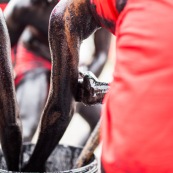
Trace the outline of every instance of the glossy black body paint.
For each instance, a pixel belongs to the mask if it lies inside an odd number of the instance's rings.
[[[31,52],[35,55],[40,56],[44,59],[50,61],[50,52],[48,44],[48,26],[49,16],[53,8],[58,1],[56,0],[52,0],[52,2],[48,2],[47,0],[33,0],[21,1],[18,4],[16,0],[11,0],[12,3],[8,4],[8,8],[6,8],[5,13],[7,24],[9,30],[12,46],[18,42]],[[39,107],[38,110],[31,106],[33,105],[32,98],[25,96],[20,96],[18,88],[24,92],[24,84],[26,87],[28,79],[25,74],[24,82],[16,86],[17,90],[17,96],[21,112],[21,117],[23,125],[23,140],[26,142],[31,141],[32,138],[36,130],[38,124],[38,120],[40,117],[40,113],[43,107],[41,103],[44,102],[42,98],[36,90],[37,87],[39,87],[38,85],[32,88],[32,92],[36,93],[35,97],[41,100],[39,105],[34,107]],[[94,35],[95,47],[95,53],[90,64],[87,64],[87,69],[92,72],[98,77],[102,70],[106,61],[109,47],[110,33],[103,29],[99,29]],[[94,106],[91,109],[79,103],[77,106],[76,111],[87,121],[91,128],[91,132],[93,130],[100,116],[100,105]],[[26,107],[31,107],[27,111],[24,111]],[[37,78],[37,74],[35,71],[35,78]],[[46,74],[48,79],[51,76]],[[34,74],[34,71],[28,73]],[[95,116],[90,117],[93,113]],[[81,26],[85,24],[81,22]],[[79,141],[83,141],[83,139],[79,139]],[[32,104],[29,103],[31,99]],[[82,16],[83,19],[86,16]],[[49,79],[48,84],[49,86]]]
[[[103,100],[103,99],[105,95],[108,91],[109,87],[109,84],[104,82],[99,82],[97,78],[90,72],[80,72],[79,74],[80,76],[78,82],[78,88],[76,96],[76,101],[78,101],[82,102],[86,105],[92,105],[100,103],[102,104]]]
[[[52,57],[52,62],[53,64],[51,78],[51,84],[50,91],[47,103],[43,113],[42,125],[37,145],[33,154],[27,166],[22,171],[44,171],[44,164],[51,152],[57,144],[61,138],[64,132],[68,125],[73,113],[73,109],[74,99],[77,93],[78,73],[77,66],[78,68],[78,52],[79,46],[82,40],[88,37],[92,32],[98,28],[98,26],[95,21],[91,14],[89,1],[73,2],[71,1],[65,9],[63,4],[61,7],[57,6],[53,12],[51,17],[50,24],[50,42]],[[15,20],[14,23],[10,23],[12,20],[7,16],[7,23],[9,27],[9,31],[12,45],[16,44],[19,37],[26,25],[26,21],[22,19],[19,20],[19,25],[16,25]],[[23,6],[26,8],[21,8],[20,11],[14,12],[12,16],[17,20],[19,14],[24,18],[28,17],[33,19],[33,10],[36,10],[38,8],[30,8]],[[30,40],[26,40],[25,44],[27,48],[32,48],[36,45],[37,41],[35,41],[34,37],[29,37]],[[45,33],[48,31],[42,29],[42,24],[38,26],[37,20],[28,20],[29,23],[36,27],[37,25],[40,33]],[[103,96],[103,92],[99,89],[95,82],[90,91],[96,86],[98,92],[99,100],[101,100]],[[30,1],[34,4],[39,4],[39,1]],[[28,28],[28,30],[35,31],[33,28]],[[89,97],[91,96],[88,93],[84,96]],[[89,104],[93,103],[91,97]],[[35,19],[40,16],[35,15]],[[41,47],[38,41],[38,47]],[[89,82],[93,80],[91,80],[84,80]],[[86,21],[82,20],[86,17]],[[33,32],[33,34],[37,34],[37,32]],[[43,38],[39,34],[39,38]],[[78,17],[74,19],[75,15]],[[89,86],[87,82],[87,87]],[[83,101],[84,103],[87,101]]]
[[[50,53],[48,45],[48,29],[49,17],[51,12],[55,6],[57,4],[58,0],[54,0],[50,3],[49,4],[47,0],[36,0],[20,1],[20,3],[17,1],[11,0],[4,12],[5,17],[7,25],[9,32],[11,44],[12,47],[18,43],[19,42],[23,44],[27,49],[32,51],[33,53],[46,59],[50,61]]]
[[[53,11],[51,15],[50,22],[49,38],[51,53],[52,63],[51,84],[48,98],[47,103],[44,110],[42,119],[41,128],[38,141],[36,147],[28,165],[23,169],[26,171],[41,171],[45,168],[42,167],[54,148],[58,143],[67,127],[73,114],[74,104],[74,99],[77,92],[78,74],[78,61],[79,59],[78,54],[79,46],[82,40],[91,34],[97,27],[88,7],[88,1],[84,0],[76,1],[60,1]],[[87,19],[84,22],[83,18]]]
[[[10,42],[7,29],[3,15],[1,9],[0,12],[0,64],[0,136],[2,148],[7,164],[9,170],[12,171],[19,171],[19,164],[21,148],[22,140],[21,132],[19,115],[16,100],[12,71],[11,59],[10,54]]]
[[[14,69],[19,69],[22,63],[23,66],[28,64],[33,66],[34,69],[25,71],[21,74],[17,74],[17,78],[22,75],[22,79],[16,84],[15,88],[19,106],[20,114],[23,126],[23,142],[30,142],[34,135],[38,126],[42,111],[46,101],[48,89],[50,78],[50,72],[47,68],[42,65],[42,61],[47,62],[48,65],[50,65],[50,52],[48,42],[48,29],[49,17],[52,10],[56,4],[57,4],[58,0],[53,0],[49,3],[48,0],[27,0],[21,1],[15,0],[11,0],[4,12],[8,29],[10,36],[11,45],[12,47],[16,45],[18,53],[15,57],[15,61],[13,61]],[[33,62],[27,60],[30,56],[33,57]],[[19,52],[20,47],[24,48],[24,53],[23,50]],[[43,94],[40,94],[40,90],[42,90]],[[32,86],[33,82],[36,85]],[[45,76],[46,80],[42,77]],[[40,73],[40,75],[37,74]]]

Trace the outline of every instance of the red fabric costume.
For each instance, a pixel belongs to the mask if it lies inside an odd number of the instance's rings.
[[[45,58],[39,56],[28,50],[21,44],[18,45],[13,47],[11,52],[12,62],[14,67],[15,79],[15,86],[18,86],[24,78],[26,73],[37,68],[43,68],[49,71],[51,70],[51,62],[47,60],[45,60]],[[0,2],[0,7],[3,11],[7,5],[9,1],[7,0],[5,1],[7,2]]]
[[[51,70],[51,62],[47,60],[45,60],[45,58],[39,56],[28,50],[21,44],[17,45],[17,51],[15,57],[16,58],[13,58],[14,69],[15,73],[15,85],[18,86],[23,79],[26,73],[32,70],[39,68],[43,68],[49,71]]]
[[[7,5],[7,3],[1,3],[0,1],[0,7],[2,10],[3,11]]]
[[[116,7],[115,0],[92,0],[100,17],[100,22],[107,27],[103,22],[103,18],[114,20],[116,27],[117,42],[116,57],[117,58],[114,73],[114,79],[111,85],[111,88],[105,99],[105,104],[103,112],[102,136],[103,142],[103,146],[102,163],[107,173],[173,173],[173,140],[172,136],[173,128],[173,53],[172,49],[173,45],[173,0],[128,0],[127,4],[118,17]]]

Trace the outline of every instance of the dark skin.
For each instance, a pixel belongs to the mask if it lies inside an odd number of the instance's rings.
[[[47,0],[27,0],[23,1],[17,0],[16,1],[12,1],[9,6],[8,9],[5,10],[5,16],[10,36],[11,44],[12,47],[18,43],[20,37],[20,41],[24,44],[27,49],[32,50],[32,52],[49,60],[50,60],[50,53],[48,45],[48,28],[49,16],[53,8],[54,8],[58,1],[57,0],[53,0],[48,3]],[[102,70],[105,62],[106,56],[108,52],[110,39],[110,35],[107,31],[103,30],[99,30],[101,31],[96,32],[95,37],[96,49],[94,57],[94,61],[90,64],[88,66],[88,70],[91,71],[98,77]],[[27,17],[27,21],[26,19],[25,17]]]
[[[12,69],[10,53],[10,42],[8,33],[4,18],[1,9],[0,12],[0,56],[0,63],[0,82],[0,106],[0,137],[2,148],[7,164],[8,170],[15,171],[19,171],[19,166],[20,156],[22,141],[21,128],[21,124],[20,122],[16,99],[14,86]]]
[[[101,102],[106,90],[98,89],[98,82],[87,74],[84,80],[83,79],[84,83],[78,85],[75,80],[68,80],[69,78],[67,76],[71,75],[72,79],[78,78],[78,71],[74,70],[78,65],[78,63],[73,64],[70,57],[69,59],[72,64],[73,68],[65,74],[63,71],[63,66],[66,67],[66,62],[61,63],[62,58],[59,60],[53,59],[53,68],[58,67],[59,74],[63,74],[58,77],[52,77],[50,91],[48,101],[45,108],[43,112],[43,116],[41,129],[40,134],[36,148],[30,160],[28,165],[22,170],[27,171],[40,171],[44,170],[44,164],[51,152],[58,143],[68,125],[73,114],[74,104],[74,98],[78,98],[78,102],[79,101],[83,100],[84,103],[88,105],[93,104],[97,102]],[[14,1],[11,1],[5,12],[6,19],[10,35],[12,47],[19,41],[17,40],[22,41],[26,47],[31,50],[36,51],[35,53],[48,59],[50,55],[46,56],[45,57],[46,53],[42,53],[46,50],[45,47],[47,46],[44,39],[46,38],[47,30],[43,27],[48,24],[45,22],[49,20],[45,17],[41,23],[38,23],[37,20],[44,14],[48,15],[57,1],[52,2],[54,5],[49,4],[47,1],[35,0],[20,1],[20,4],[18,0]],[[71,87],[58,87],[56,82],[61,79],[65,86],[71,85]],[[98,99],[96,97],[93,93],[93,88],[96,88]],[[77,86],[80,89],[78,93],[76,91]],[[102,67],[103,63],[104,65],[103,61],[99,61]],[[52,72],[53,76],[58,73]],[[90,68],[94,69],[92,65],[90,65]],[[107,89],[107,84],[103,84]],[[60,113],[64,110],[66,111],[62,114]],[[84,91],[87,91],[87,94],[84,94]],[[60,48],[55,51],[59,52]],[[60,93],[65,93],[65,95],[59,94]],[[64,43],[60,41],[60,45]],[[78,53],[74,56],[78,57]],[[74,90],[70,89],[74,86]],[[65,43],[64,48],[67,48]],[[37,11],[37,15],[34,13]],[[86,99],[87,96],[90,99]],[[28,21],[25,20],[27,17]],[[96,71],[93,72],[97,73]],[[101,92],[99,91],[104,90]]]
[[[78,64],[79,56],[78,58],[79,45],[81,44],[82,40],[86,38],[100,26],[96,19],[100,17],[95,11],[94,4],[90,4],[88,0],[64,0],[59,3],[56,7],[52,13],[50,21],[49,39],[51,51],[52,61],[51,83],[50,90],[48,98],[47,103],[43,112],[43,116],[41,126],[38,142],[37,143],[33,154],[27,165],[23,170],[26,171],[43,171],[45,163],[47,159],[59,141],[68,125],[73,114],[74,106],[75,99],[84,103],[88,105],[94,104],[98,102],[101,102],[108,87],[108,85],[104,83],[100,83],[93,77],[89,74],[83,74],[81,75],[83,79],[78,81]],[[104,22],[113,28],[115,28],[115,24],[110,21],[103,19]],[[95,92],[97,93],[95,96]]]
[[[20,41],[24,44],[27,49],[32,50],[32,52],[49,60],[50,60],[50,56],[48,44],[48,27],[44,26],[48,26],[49,18],[49,16],[52,10],[57,3],[59,1],[55,0],[50,1],[50,3],[46,0],[27,0],[23,1],[19,0],[11,0],[4,12],[9,33],[12,47],[17,44],[18,41]]]
[[[84,85],[78,82],[78,67],[79,55],[78,57],[79,46],[83,39],[87,38],[92,32],[99,28],[99,24],[95,20],[95,19],[91,13],[88,0],[67,0],[62,1],[56,6],[51,15],[49,29],[49,40],[51,52],[52,61],[51,84],[48,98],[47,103],[44,109],[43,114],[39,136],[34,152],[30,159],[28,164],[24,169],[24,171],[42,171],[44,170],[43,166],[51,153],[60,140],[70,121],[73,114],[74,108],[75,98],[85,104],[90,105],[99,102],[103,99],[104,95],[107,90],[108,86],[104,84],[103,91],[99,90],[101,87],[101,85],[99,86],[98,82],[89,75],[85,73],[83,78],[86,77],[84,81]],[[97,92],[98,100],[95,96],[94,91],[99,91]]]
[[[70,82],[73,87],[75,82],[75,86],[79,88],[78,92],[73,90],[69,90],[69,87],[65,88],[60,88],[57,86],[57,82],[60,78],[52,77],[53,84],[50,91],[48,102],[45,109],[43,113],[43,117],[40,135],[36,148],[27,166],[22,170],[31,171],[40,171],[44,170],[44,164],[46,160],[49,155],[61,138],[70,120],[73,113],[74,103],[74,98],[78,98],[78,102],[79,101],[83,100],[84,103],[89,105],[97,102],[101,102],[105,93],[106,89],[99,89],[99,82],[89,74],[82,74],[80,78],[83,78],[82,82],[70,81],[66,81],[67,78],[63,78],[63,71],[61,78],[63,80],[65,85]],[[13,82],[12,71],[10,71],[10,76],[8,76],[9,72],[9,67],[10,65],[8,61],[7,68],[5,64],[1,69],[6,71],[1,74],[5,74],[5,79],[2,79],[3,83],[1,84],[3,93],[2,96],[7,93],[8,98],[13,98],[6,104],[7,99],[2,98],[4,109],[2,109],[2,113],[3,117],[1,121],[1,136],[2,146],[9,170],[15,171],[19,171],[19,163],[21,147],[21,136],[19,119],[18,112],[16,104],[16,100],[14,92],[14,86]],[[22,23],[22,28],[17,28],[21,25],[15,25],[9,31],[10,35],[14,41],[12,41],[12,46],[15,45],[21,32],[25,25]],[[2,55],[11,49],[10,48],[9,42],[6,29],[6,35],[1,35],[2,39],[1,40],[3,44],[7,42],[8,47],[2,47]],[[57,91],[61,94],[61,91],[67,91],[65,96],[58,94],[52,91]],[[63,105],[62,109],[65,110],[65,114],[59,114],[62,105]],[[57,62],[55,58],[53,61],[53,67],[56,66]],[[8,25],[8,20],[12,22],[12,19],[8,18],[8,13],[6,13],[7,19],[7,23]],[[62,62],[58,66],[62,73]],[[17,32],[17,36],[11,33],[12,30]],[[14,20],[17,18],[18,13],[15,13]],[[8,52],[8,57],[4,57],[9,60],[10,53]],[[93,94],[93,90],[97,91],[97,95]],[[24,16],[26,17],[25,11],[21,11]],[[6,83],[12,85],[7,86],[3,87]],[[7,113],[6,111],[7,104],[9,108]],[[58,101],[62,101],[61,104],[60,106]],[[78,70],[76,76],[78,79]],[[22,10],[30,10],[25,8]],[[33,11],[29,11],[31,15]],[[75,74],[70,72],[72,76]],[[104,87],[108,87],[106,83]],[[90,99],[86,99],[87,96]],[[69,99],[63,99],[67,97]],[[8,121],[4,122],[4,119]],[[9,125],[4,123],[10,123]],[[42,148],[44,152],[42,154]],[[95,97],[98,96],[98,99]],[[14,8],[15,10],[18,8]],[[76,66],[73,67],[76,68]],[[10,147],[13,146],[13,148]]]
[[[0,66],[1,74],[6,74],[1,76],[0,77],[2,82],[0,86],[0,99],[3,106],[1,110],[1,119],[0,124],[1,129],[0,130],[2,146],[9,170],[14,171],[19,171],[19,163],[22,139],[21,135],[18,111],[16,103],[11,63],[10,60],[10,49],[9,38],[7,33],[7,29],[1,13],[0,17],[2,25],[0,25],[1,35],[1,47],[0,51],[2,60]],[[30,171],[41,171],[43,167],[42,163],[45,163],[46,159],[62,136],[70,120],[70,116],[67,116],[71,110],[70,115],[72,115],[73,107],[71,103],[70,106],[67,106],[70,101],[69,100],[65,100],[63,96],[54,92],[54,86],[61,93],[62,88],[57,87],[56,76],[53,80],[54,85],[51,85],[48,104],[47,104],[43,114],[43,118],[42,122],[41,133],[39,140],[33,155],[30,161],[31,165],[32,165]],[[82,74],[81,76],[84,82],[78,82],[77,80],[76,86],[80,85],[84,87],[79,87],[79,93],[75,92],[75,97],[71,95],[71,100],[74,104],[74,98],[79,98],[83,99],[86,96],[90,98],[93,96],[94,102],[90,99],[90,101],[85,104],[93,104],[95,102],[101,102],[105,93],[101,92],[97,92],[98,100],[92,92],[86,95],[84,91],[94,90],[99,91],[98,83],[95,78],[92,78],[92,76],[87,74]],[[66,111],[64,115],[59,115],[59,108],[61,107],[57,101],[62,100],[62,103],[66,103],[62,109]],[[66,88],[64,89],[69,92],[64,96],[68,96],[73,93]],[[56,65],[56,61],[53,61],[53,66]],[[32,162],[33,158],[37,161],[38,162]],[[42,147],[45,152],[41,153]],[[39,155],[34,156],[35,153],[39,153]],[[51,135],[54,140],[51,142]],[[28,166],[23,169],[30,168]],[[38,164],[40,166],[34,166]],[[42,155],[40,159],[40,154]],[[87,85],[84,83],[87,82]],[[78,72],[77,77],[78,79]]]
[[[55,0],[49,2],[46,0],[23,0],[25,1],[17,0],[11,0],[11,1],[5,11],[5,15],[8,28],[10,36],[12,47],[19,42],[23,44],[25,48],[31,51],[35,54],[44,58],[50,61],[50,51],[48,45],[48,26],[49,16],[53,8],[57,3],[59,1]],[[110,39],[110,33],[104,30],[100,30],[95,33],[95,48],[96,50],[92,62],[87,66],[88,70],[93,72],[98,78],[105,64],[108,52]],[[90,108],[87,107],[82,104],[77,104],[77,110],[84,119],[88,122],[90,126],[92,131],[100,117],[100,106],[94,106]],[[37,127],[37,123],[31,123],[32,119],[32,112],[28,117],[25,115],[21,115],[22,121],[24,125],[24,130],[23,137],[24,135],[24,141],[31,141]],[[39,121],[40,115],[36,115],[39,117],[35,117],[35,122]],[[50,75],[48,72],[47,77],[49,80]],[[28,101],[28,98],[23,99]],[[96,115],[91,117],[90,115]]]
[[[2,104],[1,110],[0,133],[1,137],[2,147],[6,161],[7,161],[8,170],[15,171],[19,171],[19,163],[22,139],[21,135],[20,122],[16,101],[14,87],[12,72],[12,68],[10,58],[10,46],[8,34],[5,22],[2,16],[2,11],[0,14],[0,20],[1,26],[0,24],[1,37],[0,41],[1,47],[0,52],[1,56],[1,60],[0,67],[1,74],[5,74],[6,75],[1,75],[0,78],[2,82],[0,86],[0,100]],[[81,74],[82,79],[83,78],[87,78],[82,81],[87,81],[87,83],[91,80],[92,85],[88,84],[87,89],[91,90],[92,89],[93,90],[95,86],[93,84],[97,85],[96,86],[96,90],[98,90],[98,82],[93,78],[89,75]],[[53,121],[49,119],[48,120],[45,124],[45,127],[42,127],[42,131],[44,135],[45,136],[44,132],[49,133],[49,129],[49,127],[51,131],[52,125],[54,125],[54,121],[52,122]],[[60,123],[58,123],[56,127],[53,126],[54,128],[60,127],[60,131],[58,132],[62,133],[61,128],[63,124],[64,126],[64,122]],[[100,97],[101,95],[100,94],[97,101],[95,98],[95,96],[93,97],[96,102],[100,102],[100,99],[104,99],[102,94],[102,98]],[[33,168],[34,164],[31,165],[35,172],[38,169],[35,167]],[[43,114],[48,118],[50,114],[45,114],[47,113]],[[56,98],[52,98],[52,100],[56,102]],[[46,141],[43,141],[42,146],[44,146],[45,142]],[[39,148],[37,147],[36,151],[34,152],[38,152]],[[80,89],[84,91],[84,87]],[[56,118],[56,111],[55,113],[55,117],[52,118]],[[46,139],[51,139],[46,136]],[[36,163],[39,164],[40,160]],[[84,96],[80,96],[81,99]],[[89,102],[86,104],[90,104]],[[56,133],[56,129],[54,129],[55,131]],[[84,82],[80,83],[81,84]]]
[[[48,44],[48,26],[49,16],[54,6],[57,4],[58,0],[49,1],[45,0],[11,0],[6,8],[4,12],[8,29],[10,35],[11,45],[12,47],[18,44],[23,44],[24,47],[35,55],[40,56],[44,59],[50,61],[50,52]],[[43,108],[41,102],[44,106],[44,99],[37,91],[38,89],[36,85],[35,87],[31,88],[32,92],[38,94],[33,96],[41,100],[37,103],[38,105],[34,107],[36,108],[30,107],[34,104],[30,104],[33,98],[24,96],[24,98],[20,98],[19,107],[23,101],[22,107],[24,105],[20,110],[28,110],[23,112],[22,112],[21,116],[23,125],[23,138],[24,142],[30,142],[36,130],[41,114]],[[47,78],[47,83],[49,83],[50,73],[44,70],[45,75]],[[47,93],[47,89],[44,90],[45,96]],[[45,84],[45,88],[46,88],[48,84]],[[39,76],[36,73],[35,76]],[[24,79],[27,80],[27,78]],[[18,95],[18,89],[17,92]]]

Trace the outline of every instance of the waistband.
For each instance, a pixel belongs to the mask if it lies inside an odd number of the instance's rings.
[[[17,45],[17,46],[15,58],[15,64],[13,61],[14,66],[15,78],[21,76],[22,76],[26,73],[30,71],[38,68],[42,68],[49,71],[51,70],[51,62],[46,59],[43,57],[37,55],[33,52],[24,47],[24,45],[21,44]]]

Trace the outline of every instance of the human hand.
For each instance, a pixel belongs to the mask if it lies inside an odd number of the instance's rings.
[[[98,80],[93,73],[89,71],[85,72],[81,72],[81,71],[79,72],[78,87],[76,97],[76,101],[82,102],[86,105],[93,105],[98,103],[102,103],[104,96],[107,92],[109,87],[108,83],[100,82]]]

